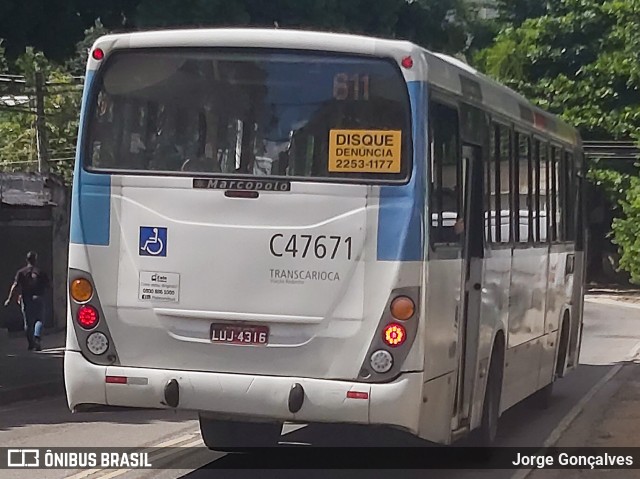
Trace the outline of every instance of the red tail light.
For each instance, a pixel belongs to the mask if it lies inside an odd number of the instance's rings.
[[[402,345],[405,341],[407,336],[405,328],[401,325],[397,323],[391,323],[384,328],[383,333],[383,339],[385,343],[392,347],[396,347]]]
[[[365,399],[365,400],[369,398],[368,392],[352,391],[348,391],[346,395],[347,398],[354,399]]]
[[[94,328],[97,324],[99,320],[99,315],[97,310],[93,306],[86,305],[79,307],[77,314],[77,320],[80,326],[85,329],[90,329]]]
[[[127,379],[129,378],[122,376],[106,376],[105,381],[106,383],[115,384],[127,384]]]

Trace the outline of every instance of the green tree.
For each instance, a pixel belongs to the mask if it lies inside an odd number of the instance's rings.
[[[0,31],[6,42],[7,55],[12,61],[20,56],[26,47],[30,46],[44,53],[49,59],[62,62],[73,54],[75,44],[83,38],[83,32],[99,18],[107,28],[131,28],[131,23],[139,0],[105,0],[101,1],[39,0],[20,1],[12,0],[0,0]]]
[[[497,0],[496,7],[500,21],[518,27],[526,20],[532,18],[536,18],[544,15],[548,12],[549,2],[542,0]]]
[[[37,169],[37,152],[35,122],[35,77],[36,71],[42,72],[46,81],[44,109],[46,118],[47,142],[50,159],[49,169],[69,182],[72,174],[81,97],[81,84],[62,68],[48,61],[42,52],[36,51],[32,48],[28,48],[16,61],[17,72],[23,75],[26,83],[24,90],[18,98],[28,98],[28,102],[13,108],[0,109],[0,166],[7,170],[16,171],[32,171]]]
[[[111,32],[102,23],[100,19],[95,21],[93,26],[85,30],[84,34],[84,38],[77,43],[75,49],[75,55],[71,57],[65,62],[64,67],[65,71],[72,75],[81,76],[85,75],[86,66],[90,49],[98,38]]]
[[[481,69],[519,91],[544,108],[560,114],[568,121],[579,128],[586,139],[623,138],[640,139],[640,63],[636,60],[640,45],[640,32],[637,28],[640,17],[640,0],[617,1],[575,0],[560,0],[551,14],[527,20],[518,28],[510,27],[500,32],[493,46],[481,51],[474,60]]]
[[[152,0],[141,0],[135,15],[136,26],[143,28],[205,26],[252,26],[313,29],[358,33],[408,39],[428,47],[455,53],[463,50],[466,45],[465,3],[461,0],[304,0],[242,0],[231,2],[224,0],[168,0],[160,4]]]
[[[475,56],[474,61],[480,69],[520,92],[543,108],[558,114],[579,129],[586,140],[608,140],[612,139],[640,141],[640,63],[637,58],[640,47],[640,0],[554,0],[546,3],[547,14],[523,20],[520,26],[506,26],[498,35],[493,45],[481,51]],[[616,174],[597,166],[590,176],[608,190],[619,206],[620,216],[613,224],[614,241],[619,247],[621,255],[620,265],[631,274],[634,281],[640,281],[640,264],[632,258],[637,256],[637,239],[633,235],[633,224],[640,224],[640,190],[636,189],[638,169],[619,173],[618,180],[612,181]],[[616,181],[621,181],[629,187],[622,196],[614,193]]]

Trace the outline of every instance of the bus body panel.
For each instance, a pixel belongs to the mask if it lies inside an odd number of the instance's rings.
[[[572,281],[573,286],[571,303],[572,303],[569,343],[567,355],[566,370],[573,370],[578,366],[581,347],[582,331],[582,320],[584,309],[584,303],[583,299],[585,292],[585,283],[584,278],[586,277],[585,268],[585,251],[576,251],[574,254],[574,271]]]
[[[423,381],[421,372],[404,374],[391,383],[365,385],[358,383],[307,378],[285,377],[212,373],[208,372],[97,366],[86,361],[79,352],[69,351],[65,360],[65,374],[86,378],[85,384],[74,382],[66,385],[68,402],[72,410],[82,404],[105,404],[109,406],[163,409],[169,408],[164,401],[163,388],[170,379],[178,379],[181,385],[180,394],[181,408],[200,411],[215,417],[233,417],[246,420],[274,420],[298,422],[336,422],[360,424],[391,425],[417,434]],[[305,391],[305,401],[301,410],[294,414],[287,409],[288,396],[293,382],[301,384]],[[104,375],[126,377],[132,379],[130,384],[105,384]],[[367,392],[369,399],[346,399],[347,391]]]
[[[459,340],[458,316],[458,305],[460,300],[461,276],[462,260],[458,259],[434,259],[429,261],[426,267],[427,271],[427,278],[424,343],[426,352],[424,359],[425,378],[429,380],[439,377],[456,370],[457,364]]]
[[[513,249],[511,271],[511,283],[509,289],[509,331],[507,348],[511,348],[530,341],[544,335],[545,309],[545,300],[547,284],[547,263],[548,257],[547,253],[548,247],[538,246],[525,248],[517,247]]]
[[[220,220],[214,227],[203,218],[215,214],[202,207],[204,194],[211,203],[222,193],[174,187],[165,192],[149,187],[118,186],[133,180],[114,177],[111,197],[112,239],[110,246],[73,245],[70,267],[81,270],[109,272],[93,278],[122,366],[244,373],[249,368],[256,374],[299,375],[310,377],[350,379],[356,378],[390,291],[395,287],[412,286],[420,282],[420,271],[406,263],[370,261],[376,253],[376,238],[366,237],[375,231],[378,210],[375,196],[367,193],[368,187],[346,187],[360,192],[351,197],[334,195],[337,213],[330,210],[331,195],[304,194],[311,185],[296,185],[286,200],[293,205],[300,205],[300,200],[319,201],[304,208],[298,224],[279,225],[276,215],[265,221],[265,227],[235,227]],[[336,232],[353,237],[353,262],[326,260],[341,279],[318,290],[318,282],[308,281],[304,284],[270,283],[270,269],[296,268],[294,262],[275,257],[269,253],[269,243],[276,231],[285,231],[284,235],[332,236]],[[215,322],[242,322],[254,325],[267,324],[270,328],[270,343],[267,347],[211,344],[210,325]],[[180,275],[179,302],[141,302],[140,272]],[[167,257],[159,258],[139,255],[139,230],[142,225],[167,227]],[[241,276],[247,270],[264,277],[260,287],[252,280],[257,294],[243,287]],[[179,221],[173,209],[182,206],[189,212]],[[236,257],[228,253],[234,244],[243,244]],[[117,252],[118,261],[106,261],[111,251]],[[83,253],[86,261],[76,261],[75,250]],[[323,268],[323,261],[316,258],[316,270]],[[228,202],[253,201],[223,198],[217,198]],[[271,205],[266,197],[263,205],[268,210]],[[280,216],[291,221],[292,214]],[[198,255],[189,254],[195,250],[203,252]],[[257,224],[256,217],[248,221]]]
[[[478,427],[481,421],[484,395],[491,353],[496,336],[499,330],[506,336],[508,321],[509,294],[511,279],[511,261],[512,253],[511,248],[497,247],[499,248],[486,248],[485,253],[482,287],[478,351],[478,364],[477,375],[472,400],[470,423],[472,429]]]

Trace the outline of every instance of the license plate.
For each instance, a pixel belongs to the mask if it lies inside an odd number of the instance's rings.
[[[269,328],[266,326],[240,325],[216,324],[212,324],[211,329],[211,338],[213,343],[223,343],[245,345],[266,345],[268,342],[269,332]]]

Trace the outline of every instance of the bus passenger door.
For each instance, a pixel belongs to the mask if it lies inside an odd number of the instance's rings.
[[[482,271],[484,248],[483,176],[482,150],[479,146],[463,144],[462,150],[463,182],[463,223],[458,225],[463,235],[463,261],[461,279],[461,303],[459,311],[459,356],[455,414],[458,428],[468,427],[471,413],[472,393],[474,389],[478,357]]]

